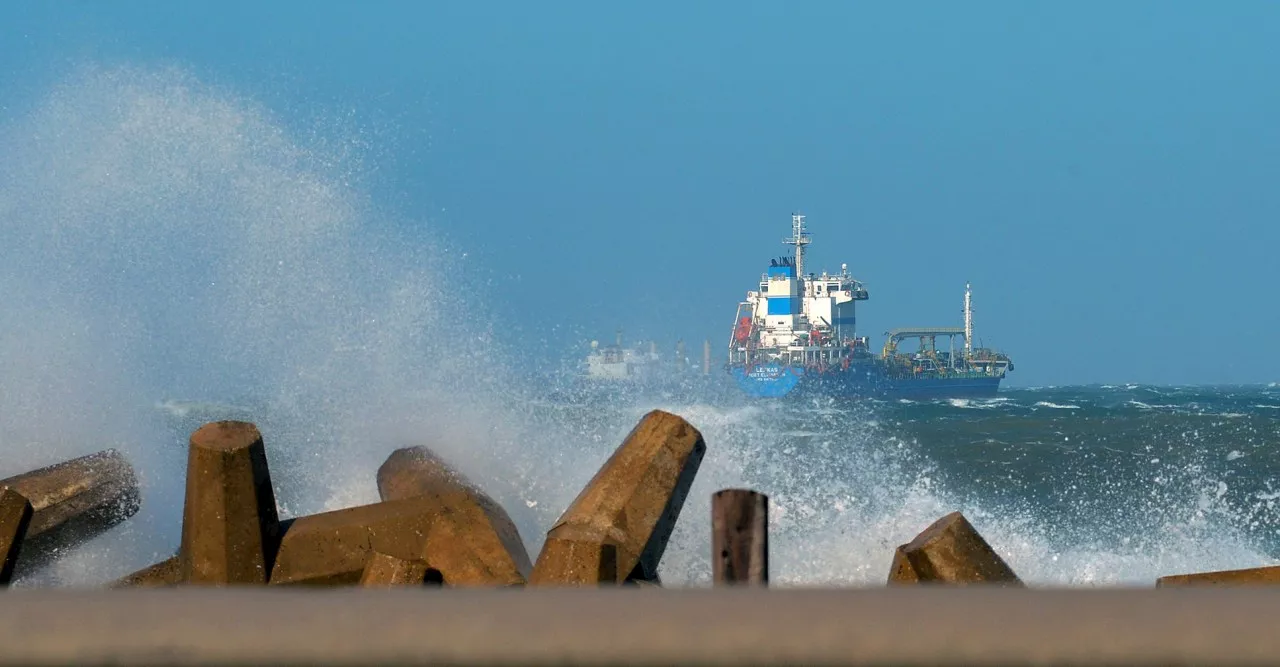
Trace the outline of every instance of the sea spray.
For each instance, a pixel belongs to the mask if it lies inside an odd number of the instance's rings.
[[[774,583],[880,585],[894,549],[945,513],[961,509],[1027,582],[1056,584],[1149,583],[1162,573],[1266,564],[1275,545],[1277,460],[1276,389],[1188,396],[1127,386],[1085,393],[1062,388],[1008,393],[992,402],[755,402],[715,395],[698,401],[631,393],[625,400],[581,394],[573,401],[549,400],[556,388],[517,372],[520,342],[493,334],[491,304],[468,283],[467,262],[440,242],[441,230],[381,210],[362,184],[372,170],[356,137],[299,134],[253,101],[172,68],[90,66],[67,78],[20,116],[0,118],[0,307],[0,437],[6,474],[116,446],[139,468],[144,497],[140,515],[21,584],[97,584],[170,555],[178,542],[187,436],[203,422],[220,418],[252,419],[263,432],[283,514],[293,516],[375,501],[374,470],[394,447],[426,443],[487,490],[511,514],[533,555],[556,518],[646,411],[659,407],[687,417],[707,438],[707,454],[659,572],[668,585],[705,585],[709,579],[709,496],[719,488],[747,486],[771,495]]]
[[[42,581],[73,583],[101,581],[168,554],[177,544],[185,459],[182,443],[198,421],[229,417],[221,410],[196,411],[173,423],[154,406],[163,399],[243,405],[265,434],[283,512],[297,515],[375,499],[371,474],[397,437],[424,439],[465,468],[481,465],[521,439],[499,429],[519,412],[490,410],[508,404],[499,342],[486,338],[481,304],[460,301],[455,260],[427,240],[383,219],[362,191],[349,186],[350,163],[301,143],[260,107],[176,69],[86,67],[55,87],[25,116],[5,119],[0,135],[0,214],[6,237],[0,248],[0,308],[7,314],[1,352],[0,433],[8,454],[5,465],[16,471],[111,446],[120,447],[141,471],[145,511],[130,525],[68,559]]]

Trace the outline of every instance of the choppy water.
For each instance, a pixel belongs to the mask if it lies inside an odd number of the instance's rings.
[[[0,476],[111,447],[120,448],[137,467],[143,484],[144,508],[135,518],[18,585],[84,585],[104,582],[171,554],[179,539],[186,438],[203,420],[253,419],[263,431],[282,513],[294,516],[377,500],[373,472],[393,447],[427,443],[483,486],[510,511],[532,553],[540,549],[543,534],[645,411],[658,407],[685,416],[706,435],[709,450],[660,570],[668,585],[705,584],[709,576],[709,494],[722,487],[749,486],[771,495],[773,580],[788,584],[879,584],[887,574],[892,549],[947,512],[961,509],[1027,580],[1045,584],[1149,583],[1163,573],[1270,564],[1278,543],[1275,503],[1280,392],[1276,388],[1182,389],[1111,387],[1009,391],[996,400],[920,403],[754,402],[721,390],[669,396],[575,394],[513,372],[515,355],[491,337],[484,305],[438,287],[466,265],[431,226],[389,216],[364,194],[365,155],[359,135],[333,129],[300,135],[254,103],[174,69],[85,67],[27,109],[0,119],[0,308],[6,323],[0,330]]]
[[[772,506],[771,563],[779,581],[791,584],[879,584],[886,578],[892,549],[947,512],[961,509],[1028,581],[1046,585],[1150,585],[1158,576],[1180,572],[1273,564],[1279,551],[1280,390],[1275,387],[1183,388],[1124,386],[1009,390],[992,400],[755,402],[728,394],[708,402],[638,400],[624,407],[583,404],[558,406],[555,420],[607,445],[650,405],[683,414],[704,432],[710,449],[663,571],[665,579],[701,583],[708,577],[708,495],[718,488],[745,485],[770,494]]]
[[[540,546],[541,535],[644,412],[658,407],[684,416],[703,432],[709,448],[661,570],[667,584],[706,585],[709,577],[709,496],[715,489],[748,486],[770,495],[772,566],[779,585],[877,585],[886,577],[892,549],[947,512],[961,509],[1028,582],[1045,585],[1149,585],[1161,574],[1273,564],[1280,549],[1280,477],[1280,389],[1273,387],[1183,388],[1124,386],[1010,390],[989,400],[758,402],[729,391],[706,391],[704,400],[641,393],[527,398],[525,417],[496,446],[507,455],[472,474],[511,509],[532,552]],[[186,413],[168,407],[176,438],[213,415],[244,416],[222,408]],[[373,459],[360,471],[352,471],[350,500],[371,501]]]

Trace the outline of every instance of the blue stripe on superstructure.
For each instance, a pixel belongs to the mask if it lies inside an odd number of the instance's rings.
[[[767,276],[795,277],[794,267],[790,266],[770,266],[767,271]]]
[[[789,297],[769,297],[767,300],[767,315],[792,315],[798,311],[798,300],[788,296]]]

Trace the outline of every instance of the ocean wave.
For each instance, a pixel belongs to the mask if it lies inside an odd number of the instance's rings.
[[[1047,401],[1040,401],[1033,404],[1037,407],[1041,407],[1053,409],[1066,409],[1070,410],[1081,409],[1081,406],[1073,404],[1059,404]]]
[[[1171,404],[1148,404],[1144,402],[1136,400],[1130,400],[1125,403],[1140,409],[1176,409],[1181,406]]]
[[[952,407],[964,409],[990,409],[995,405],[982,401],[978,401],[973,399],[961,398],[946,399],[946,403]]]

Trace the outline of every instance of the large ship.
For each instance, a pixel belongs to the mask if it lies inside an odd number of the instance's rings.
[[[805,247],[811,243],[803,215],[792,215],[792,236],[782,242],[795,247],[794,255],[773,259],[760,280],[759,289],[747,292],[747,299],[739,304],[729,345],[728,370],[740,388],[751,396],[766,397],[817,395],[846,397],[913,398],[994,397],[1005,374],[1014,368],[1009,356],[973,345],[973,325],[970,286],[966,284],[963,327],[921,327],[890,330],[879,356],[871,352],[867,337],[856,335],[856,303],[870,298],[866,287],[851,276],[845,263],[838,274],[804,274]],[[899,352],[901,342],[914,339],[919,344],[916,351]],[[938,338],[947,338],[947,347],[939,349]],[[964,340],[960,350],[954,346],[957,336]]]

